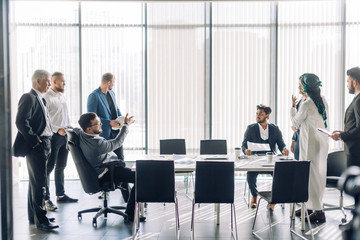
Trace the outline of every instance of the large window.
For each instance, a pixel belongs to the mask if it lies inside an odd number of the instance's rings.
[[[241,144],[247,125],[255,122],[256,105],[262,103],[272,106],[271,121],[278,124],[283,133],[286,144],[290,146],[292,133],[289,112],[292,94],[298,95],[298,77],[305,72],[312,72],[318,75],[323,83],[322,93],[328,101],[330,114],[330,129],[342,129],[345,109],[352,99],[346,88],[346,69],[359,65],[360,57],[357,37],[360,33],[360,18],[356,10],[360,8],[358,0],[343,0],[293,1],[256,1],[178,2],[70,1],[11,1],[10,10],[10,46],[13,122],[16,115],[16,108],[20,96],[31,89],[31,75],[35,69],[45,69],[50,72],[59,71],[64,73],[67,84],[65,93],[69,106],[72,124],[76,126],[80,114],[86,111],[88,95],[100,85],[101,75],[106,72],[114,73],[116,80],[114,90],[122,114],[130,113],[136,117],[136,123],[132,127],[125,143],[125,155],[136,153],[158,153],[160,138],[185,138],[187,148],[198,154],[199,141],[208,137],[227,139],[230,151]],[[329,140],[331,148],[342,148],[342,143]],[[67,177],[76,177],[76,171],[67,167]],[[17,133],[14,127],[13,137]]]
[[[342,129],[342,120],[343,102],[340,100],[344,93],[341,91],[343,84],[343,79],[341,43],[341,1],[301,1],[279,2],[278,7],[278,43],[277,72],[278,76],[277,99],[277,122],[282,131],[284,136],[288,143],[293,133],[290,127],[290,119],[291,95],[293,94],[301,98],[298,92],[299,78],[303,73],[314,73],[319,76],[323,86],[321,92],[327,100],[329,108],[329,114],[328,118],[330,130],[338,129]],[[335,142],[329,139],[330,148],[338,148],[341,142]]]
[[[256,105],[261,104],[265,104],[270,105],[270,64],[271,59],[270,52],[270,15],[271,3],[267,2],[239,2],[223,3],[219,2],[213,4],[212,35],[212,138],[216,138],[227,139],[229,147],[241,146],[243,136],[247,126],[251,123],[255,122],[256,112]]]

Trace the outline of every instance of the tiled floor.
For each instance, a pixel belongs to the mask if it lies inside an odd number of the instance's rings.
[[[92,227],[92,221],[93,213],[83,214],[81,222],[77,220],[77,211],[88,208],[96,207],[101,204],[101,200],[97,199],[98,195],[89,195],[84,192],[79,181],[66,181],[66,191],[69,196],[79,198],[79,203],[58,204],[59,209],[55,212],[49,212],[47,216],[56,217],[56,223],[61,226],[58,230],[51,232],[44,232],[36,229],[35,225],[29,225],[27,218],[27,182],[22,182],[14,185],[14,240],[39,239],[89,240],[122,239],[131,239],[132,231],[132,225],[123,222],[123,218],[111,213],[106,220],[100,216],[97,229]],[[168,240],[175,239],[175,225],[174,204],[149,204],[146,213],[147,221],[140,224],[140,234],[138,239],[155,239]],[[226,239],[231,239],[230,222],[230,205],[221,205],[221,220],[220,225],[216,225],[213,204],[196,206],[195,219],[195,239],[203,240]],[[236,208],[238,235],[239,239],[255,239],[251,233],[251,228],[254,216],[255,210],[248,208],[243,198],[244,180],[236,180]],[[179,178],[176,182],[178,191],[180,216],[180,239],[190,239],[191,201],[185,196],[184,181]],[[326,212],[327,222],[324,224],[312,224],[316,233],[315,238],[327,240],[336,239],[342,239],[341,232],[338,227],[342,217],[340,211]],[[276,205],[275,210],[271,215],[273,223],[273,239],[300,239],[294,235],[291,235],[289,229],[289,208],[287,204],[283,210],[280,205]],[[260,235],[265,239],[270,239],[269,230],[267,226],[268,220],[266,212],[266,204],[262,204],[256,225],[256,229],[261,229]],[[120,205],[122,200],[120,190],[110,193],[110,205]],[[324,199],[328,202],[336,203],[338,199],[338,191],[327,191]],[[300,221],[297,217],[295,224],[298,232],[311,239],[306,233],[299,230]],[[268,181],[260,181],[259,185],[263,188],[269,188]],[[345,204],[352,204],[351,198],[346,198]],[[51,193],[54,193],[54,183],[51,182]],[[351,213],[347,211],[349,218],[351,218]],[[55,197],[51,196],[55,203]]]

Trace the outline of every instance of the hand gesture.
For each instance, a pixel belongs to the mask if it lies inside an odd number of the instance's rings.
[[[134,116],[130,116],[132,117],[128,118],[128,113],[127,113],[124,120],[124,123],[130,125],[134,123],[135,121]]]
[[[296,108],[297,99],[296,96],[292,95],[292,107]]]

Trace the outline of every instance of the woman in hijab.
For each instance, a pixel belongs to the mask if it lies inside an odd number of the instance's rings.
[[[302,103],[297,112],[296,107],[296,97],[292,96],[292,107],[290,111],[291,119],[292,122],[295,127],[301,126],[300,143],[299,160],[310,160],[309,195],[309,199],[306,204],[310,215],[310,222],[325,222],[326,220],[325,214],[322,207],[323,206],[322,201],[326,183],[327,160],[328,150],[328,136],[317,130],[319,128],[328,129],[329,124],[328,119],[328,106],[326,101],[320,93],[321,82],[316,74],[306,73],[300,77],[299,86],[308,96],[307,100]],[[297,215],[300,215],[300,211],[297,211]]]

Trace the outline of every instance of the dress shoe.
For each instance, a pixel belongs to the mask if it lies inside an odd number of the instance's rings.
[[[322,223],[326,222],[326,220],[325,213],[322,211],[316,211],[312,213],[309,217],[311,223]],[[306,220],[307,222],[307,217]]]
[[[73,203],[78,202],[78,199],[76,199],[72,198],[65,194],[62,196],[58,196],[57,198],[57,202],[60,203]]]
[[[295,216],[300,217],[301,217],[301,209],[299,209],[295,211]],[[309,215],[311,215],[313,212],[313,210],[307,210]],[[306,217],[306,214],[305,215]]]
[[[55,218],[48,218],[48,221],[51,223],[55,222]],[[34,220],[29,220],[30,225],[31,224],[35,224]]]
[[[257,196],[252,196],[252,198],[250,204],[251,209],[252,208],[256,208],[257,206]]]
[[[268,204],[267,207],[271,212],[274,211],[275,205],[276,204]]]
[[[58,209],[58,207],[54,204],[53,203],[51,200],[46,200],[45,202],[45,206],[47,211],[54,211]]]
[[[50,231],[59,227],[58,225],[55,225],[51,223],[42,223],[44,224],[39,224],[37,225],[37,229],[45,231]]]

